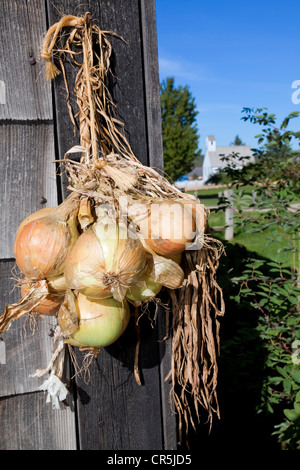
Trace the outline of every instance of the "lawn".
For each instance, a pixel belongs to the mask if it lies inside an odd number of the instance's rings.
[[[230,242],[234,244],[236,243],[244,246],[250,251],[255,252],[259,255],[284,264],[290,266],[294,266],[293,255],[284,252],[286,243],[284,239],[280,234],[280,227],[270,227],[257,233],[249,233],[248,230],[241,228],[239,225],[242,216],[234,216],[234,239]],[[224,227],[225,223],[225,215],[223,210],[216,211],[219,199],[219,192],[223,193],[229,187],[225,186],[208,188],[197,191],[199,199],[206,207],[210,208],[209,224],[211,228],[218,227]],[[213,231],[215,237],[224,241],[225,229]],[[253,186],[249,185],[243,187],[244,193],[251,195],[253,190]],[[251,217],[260,217],[259,212],[251,211]],[[295,196],[295,202],[299,202],[299,197]],[[195,191],[189,191],[190,194],[195,194]],[[239,190],[233,188],[235,192]],[[246,213],[249,217],[249,212]]]
[[[200,199],[202,203],[208,207],[216,206],[218,205],[219,197],[219,193],[224,193],[224,189],[225,190],[229,188],[226,186],[221,186],[223,187],[214,188],[216,187],[205,189],[199,190],[198,189],[197,194]],[[246,194],[252,194],[253,188],[252,186],[246,186],[243,188]],[[195,195],[195,191],[188,191],[189,194],[191,194]]]
[[[262,231],[254,233],[248,233],[248,230],[242,228],[240,225],[242,217],[238,215],[234,217],[234,239],[230,241],[230,243],[243,245],[250,251],[255,252],[260,256],[271,259],[276,262],[280,262],[288,266],[293,266],[293,256],[284,252],[284,249],[286,244],[284,239],[280,233],[280,227],[269,227]],[[216,211],[212,209],[209,218],[209,225],[212,229],[215,227],[221,227],[225,225],[225,215],[223,211]],[[213,231],[214,236],[224,242],[225,230],[221,230]],[[259,212],[255,212],[251,212],[251,217],[259,217]]]

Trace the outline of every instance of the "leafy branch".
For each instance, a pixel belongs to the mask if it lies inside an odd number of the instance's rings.
[[[269,233],[264,242],[277,247],[278,261],[257,259],[254,255],[244,261],[239,275],[233,276],[227,281],[231,283],[231,299],[240,310],[240,315],[250,312],[258,314],[256,330],[263,345],[266,356],[263,372],[260,402],[257,408],[257,413],[265,412],[275,415],[278,420],[273,432],[283,448],[300,449],[300,328],[299,301],[300,291],[299,278],[300,266],[299,262],[300,204],[300,152],[290,146],[294,142],[299,145],[300,133],[288,129],[291,119],[299,117],[299,112],[291,112],[278,126],[275,114],[269,113],[265,107],[256,109],[252,108],[243,108],[243,120],[262,127],[261,131],[256,137],[258,141],[258,148],[252,149],[256,160],[247,164],[235,154],[223,158],[228,164],[223,172],[228,178],[230,187],[235,189],[232,202],[220,197],[218,210],[224,210],[229,203],[234,205],[235,225],[247,235],[257,232]],[[234,342],[238,342],[242,331],[237,329],[236,336],[224,345],[225,352]],[[284,253],[289,253],[293,258],[292,267],[285,263]],[[255,191],[256,201],[249,192],[249,186]],[[284,247],[279,245],[284,240]],[[299,344],[295,351],[294,344]]]

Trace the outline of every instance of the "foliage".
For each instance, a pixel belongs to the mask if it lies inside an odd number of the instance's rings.
[[[256,414],[273,415],[274,421],[273,437],[278,439],[283,449],[300,450],[300,368],[299,261],[299,209],[295,202],[299,201],[300,169],[299,152],[292,150],[291,144],[293,140],[300,142],[300,132],[293,132],[287,129],[290,119],[297,117],[299,113],[293,112],[285,119],[280,126],[276,126],[276,117],[272,114],[268,114],[265,108],[255,110],[244,107],[244,119],[262,127],[262,131],[257,136],[259,146],[254,152],[256,162],[238,171],[229,163],[225,171],[226,176],[231,179],[231,186],[235,188],[233,200],[235,210],[239,217],[239,224],[245,235],[257,232],[269,234],[265,238],[265,244],[273,244],[278,247],[279,261],[265,259],[253,253],[244,257],[238,272],[234,269],[227,269],[225,278],[228,286],[228,297],[230,304],[238,314],[234,319],[236,323],[232,333],[223,343],[223,356],[225,361],[238,345],[239,357],[249,360],[248,338],[244,334],[251,331],[252,338],[257,338],[251,344],[251,354],[256,363],[258,356],[264,363],[257,369],[257,378],[256,393],[259,387],[259,397],[256,403]],[[256,196],[255,205],[249,192],[243,189],[251,184]],[[252,318],[251,330],[245,328],[245,320],[249,314]],[[219,202],[219,210],[224,209],[229,202],[222,198]],[[294,261],[291,269],[286,263],[287,257],[292,255]],[[251,210],[254,206],[257,214],[253,217]]]
[[[164,169],[167,175],[174,181],[193,169],[195,160],[199,158],[201,152],[198,148],[198,142],[199,138],[196,123],[196,118],[197,114],[195,101],[190,92],[187,86],[183,87],[181,86],[175,87],[174,78],[168,78],[162,82],[160,89],[161,94],[162,129],[163,141],[164,165]]]
[[[235,146],[245,145],[245,144],[241,139],[239,136],[240,135],[236,135],[235,139],[234,140],[230,145],[237,145]]]

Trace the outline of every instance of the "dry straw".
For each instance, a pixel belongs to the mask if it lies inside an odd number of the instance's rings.
[[[48,30],[44,40],[41,56],[46,62],[46,77],[52,79],[62,73],[66,89],[66,99],[72,123],[79,128],[80,144],[70,149],[60,163],[68,178],[70,192],[80,200],[79,216],[83,230],[93,222],[92,210],[105,203],[118,211],[120,198],[126,197],[149,204],[154,202],[170,200],[193,204],[202,215],[208,217],[208,212],[198,199],[183,193],[153,168],[142,165],[133,152],[125,136],[123,123],[117,118],[116,107],[111,96],[109,82],[112,47],[108,37],[113,35],[123,41],[116,33],[101,30],[94,22],[90,13],[86,13],[83,17],[65,16]],[[198,248],[184,252],[181,265],[184,272],[184,281],[181,288],[169,291],[169,306],[165,309],[159,307],[158,314],[171,315],[166,323],[171,329],[165,333],[172,336],[172,355],[169,375],[172,379],[172,399],[179,418],[179,439],[188,432],[190,425],[195,426],[203,411],[211,425],[214,414],[219,415],[217,392],[219,341],[219,319],[224,313],[224,304],[221,290],[217,282],[217,270],[223,247],[220,242],[212,238],[207,229]],[[74,114],[70,101],[70,88],[65,66],[66,59],[78,70],[75,80],[74,90],[78,111]],[[139,384],[138,359],[140,336],[137,327],[137,344],[134,371],[136,379]],[[79,161],[70,160],[69,156],[78,151],[82,155]],[[136,324],[139,315],[135,311]],[[38,295],[45,295],[44,291]]]

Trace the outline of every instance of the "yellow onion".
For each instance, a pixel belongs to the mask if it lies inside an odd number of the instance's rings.
[[[182,252],[187,249],[188,245],[194,241],[196,233],[196,225],[191,204],[184,204],[177,201],[168,200],[164,202],[151,204],[147,217],[140,217],[137,221],[140,229],[140,233],[143,237],[147,245],[158,254],[163,255],[172,255]],[[134,219],[134,214],[132,218]]]
[[[166,255],[164,256],[165,258],[173,260],[175,262],[180,265],[182,258],[182,252],[178,253],[177,253],[170,255]]]
[[[17,232],[14,247],[14,251],[17,265],[26,278],[33,280],[44,279],[50,277],[55,278],[63,273],[65,260],[69,251],[78,237],[77,224],[78,201],[72,195],[59,206],[45,215],[41,214],[41,217],[29,216],[30,220],[26,223],[26,219],[21,224]]]
[[[152,279],[157,283],[170,289],[176,289],[181,287],[183,283],[184,279],[184,272],[180,265],[182,253],[178,253],[176,254],[163,256],[159,255],[148,246],[143,238],[144,237],[140,237],[141,242],[144,247],[146,254],[147,263],[146,268],[144,274]]]
[[[157,283],[170,289],[176,289],[181,287],[184,279],[184,273],[182,269],[177,262],[172,259],[161,256],[154,253],[147,253],[147,266],[145,274],[151,278]]]
[[[145,274],[143,274],[134,286],[130,287],[126,293],[126,298],[132,301],[141,302],[147,301],[154,298],[160,291],[162,287],[162,285],[149,276]]]
[[[60,276],[51,280],[47,283],[49,291],[49,294],[38,305],[34,307],[33,312],[43,315],[53,316],[57,314],[60,307],[64,299],[66,287],[64,276]],[[25,278],[21,286],[21,296],[24,297],[30,290],[34,284],[31,280]]]
[[[117,340],[124,332],[128,324],[130,316],[130,309],[127,301],[119,302],[113,298],[99,300],[87,298],[85,295],[79,293],[75,303],[78,315],[79,323],[79,327],[77,331],[71,334],[65,342],[75,346],[100,348],[108,346]]]
[[[47,282],[49,290],[52,293],[54,293],[58,295],[64,295],[64,294],[66,290],[66,281],[64,275],[63,275],[55,278],[53,278],[47,279]]]
[[[127,226],[123,224],[118,224],[109,218],[95,223],[83,233],[81,234],[67,258],[64,272],[68,288],[74,289],[91,298],[100,299],[112,297],[120,301],[125,297],[126,292],[129,287],[136,283],[146,267],[146,255],[142,243],[127,230]]]
[[[30,222],[34,220],[39,219],[43,217],[47,216],[57,208],[54,207],[45,207],[31,214],[24,219],[20,224],[17,230],[16,235],[17,236],[24,226]]]

